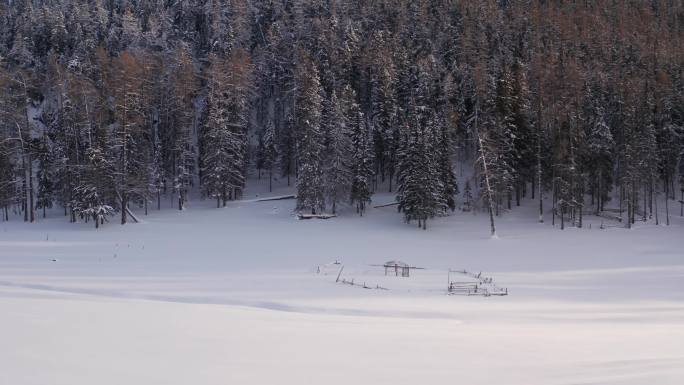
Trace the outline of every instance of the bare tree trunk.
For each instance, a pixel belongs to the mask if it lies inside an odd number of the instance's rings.
[[[602,195],[601,182],[602,176],[602,172],[599,168],[597,180],[597,190],[598,188],[597,195],[597,203],[595,208],[595,212],[597,216],[599,215],[601,208]]]
[[[496,236],[496,231],[494,219],[494,213],[492,191],[490,183],[489,174],[487,166],[486,158],[484,153],[483,142],[478,129],[476,121],[475,127],[480,149],[481,157],[483,165],[483,169],[485,178],[485,183],[487,191],[487,197],[490,220],[491,232],[491,236],[494,237]],[[477,114],[476,117],[477,120]]]
[[[564,230],[565,220],[565,216],[564,207],[562,206],[560,207],[561,221],[561,230]]]
[[[653,217],[653,210],[654,190],[654,186],[653,179],[652,176],[649,182],[649,219]]]
[[[580,207],[579,212],[579,226],[577,227],[582,228],[583,226],[583,218],[582,207]]]
[[[627,228],[631,228],[632,224],[631,215],[633,208],[633,201],[631,195],[630,189],[628,187],[627,192],[627,197],[626,195],[627,204],[627,222],[626,226]]]
[[[552,184],[552,190],[553,188],[552,197],[552,226],[555,226],[556,215],[557,205],[557,196],[555,174],[555,170],[553,171]]]
[[[27,155],[29,160],[28,163],[29,190],[28,193],[29,197],[30,221],[32,224],[35,220],[35,214],[34,193],[33,176],[32,159],[29,151]]]
[[[620,186],[619,197],[620,203],[619,208],[620,222],[623,222],[623,211],[624,195],[624,191],[623,184],[621,181]]]
[[[657,184],[653,184],[653,193],[654,197],[653,202],[654,200],[655,219],[656,225],[659,225],[659,218],[658,211],[657,196],[658,198],[657,191]]]
[[[516,206],[520,206],[520,204],[521,188],[519,182],[517,185],[516,183],[515,198],[516,202]]]
[[[638,208],[637,205],[638,200],[637,199],[637,194],[636,181],[632,181],[632,192],[631,196],[632,202],[631,219],[631,223],[634,224],[635,222],[635,215]]]
[[[647,219],[647,184],[644,184],[643,187],[643,212],[642,219],[645,223]]]
[[[537,182],[539,205],[539,223],[544,223],[543,214],[543,205],[542,182],[542,167],[541,158],[542,150],[541,152],[542,126],[542,96],[541,81],[539,81],[537,85],[538,85],[537,111],[537,158]],[[534,199],[534,190],[533,188],[532,198]]]
[[[666,219],[666,225],[668,226],[670,225],[669,216],[669,208],[668,201],[670,196],[669,187],[670,187],[668,179],[669,177],[670,176],[666,175],[665,180],[665,199]]]
[[[128,198],[127,194],[124,190],[121,194],[121,224],[123,225],[127,223],[127,214]]]
[[[23,147],[23,141],[22,144],[22,153],[21,157],[22,161],[22,165],[24,176],[22,183],[22,191],[23,195],[22,200],[22,205],[24,212],[24,221],[27,222],[29,221],[27,208],[28,204],[28,179],[26,162]]]

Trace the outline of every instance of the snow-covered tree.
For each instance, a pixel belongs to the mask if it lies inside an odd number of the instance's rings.
[[[434,156],[434,144],[436,140],[434,134],[434,128],[429,120],[424,120],[413,118],[402,127],[402,141],[399,154],[398,187],[397,201],[399,204],[398,209],[403,212],[406,221],[417,220],[419,227],[426,229],[426,221],[438,214],[440,209],[440,197],[441,186]]]
[[[269,192],[272,192],[273,169],[276,163],[278,154],[277,149],[277,140],[274,123],[270,120],[268,120],[262,139],[262,147],[263,167],[269,171]]]
[[[246,51],[235,49],[227,60],[222,59],[217,56],[212,56],[212,66],[210,70],[209,91],[207,99],[209,111],[207,123],[204,134],[203,175],[203,187],[207,195],[212,196],[217,199],[217,206],[225,206],[228,200],[238,198],[244,188],[245,180],[245,160],[246,156],[249,102],[249,92],[251,88],[251,63],[249,55]]]
[[[166,119],[168,124],[174,126],[166,128],[174,133],[171,145],[173,149],[173,161],[174,189],[178,195],[178,209],[183,211],[188,199],[188,191],[192,184],[196,163],[196,153],[193,135],[194,115],[194,100],[198,87],[198,81],[194,64],[186,46],[178,49],[177,59],[171,72],[171,80],[172,98],[168,99]]]
[[[337,212],[337,203],[348,198],[352,185],[351,159],[352,149],[350,122],[346,113],[350,103],[354,101],[344,99],[339,100],[334,90],[330,97],[325,99],[322,117],[322,128],[325,139],[325,149],[323,153],[325,194],[327,202],[330,204],[333,215]],[[347,94],[343,91],[343,96]]]
[[[297,185],[297,210],[304,211],[310,211],[313,215],[325,209],[323,165],[323,150],[324,140],[321,128],[321,118],[323,97],[317,70],[310,58],[304,55],[300,59],[297,75],[297,98],[296,105],[297,147],[298,174]]]
[[[351,169],[351,202],[356,204],[356,210],[362,217],[366,207],[365,205],[371,201],[372,190],[371,183],[371,178],[373,174],[373,168],[374,158],[371,134],[367,126],[363,115],[353,97],[353,93],[350,88],[344,91],[344,98],[347,102],[348,106],[347,117],[350,127],[352,146]]]
[[[42,135],[37,153],[38,166],[37,175],[37,184],[36,209],[42,209],[42,217],[46,218],[46,210],[52,207],[57,195],[57,172],[56,168],[58,164],[55,159],[55,155],[52,144],[46,135]]]

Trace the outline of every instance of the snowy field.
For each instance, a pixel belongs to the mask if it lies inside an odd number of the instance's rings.
[[[194,202],[185,213],[167,209],[144,218],[144,223],[118,226],[115,219],[98,231],[89,224],[70,225],[58,213],[31,226],[17,221],[0,224],[0,385],[191,384],[587,384],[684,385],[684,223],[676,208],[670,227],[639,223],[631,230],[614,227],[599,229],[600,220],[587,218],[584,229],[570,228],[564,231],[536,222],[534,201],[498,219],[499,240],[489,240],[487,215],[458,214],[428,222],[428,232],[403,223],[395,207],[372,209],[362,219],[349,212],[329,220],[296,220],[292,213],[293,200],[233,202],[225,209],[212,208],[213,202]],[[446,296],[448,268],[482,272],[510,291],[506,297]],[[426,269],[412,271],[409,278],[385,277],[383,268],[372,266],[395,258]],[[366,289],[335,283],[339,265],[317,267],[336,259],[345,266],[341,277],[389,290]],[[375,204],[391,201],[389,194],[374,197]]]

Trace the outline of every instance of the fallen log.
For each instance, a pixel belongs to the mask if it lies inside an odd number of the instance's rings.
[[[297,214],[297,218],[300,220],[307,219],[328,219],[336,217],[338,215],[330,214]]]
[[[385,207],[394,206],[400,204],[397,202],[391,202],[393,203],[384,204],[373,206],[373,208],[381,208]]]
[[[273,201],[282,200],[295,199],[296,197],[296,195],[286,195],[284,196],[279,196],[262,198],[256,199],[255,202],[260,202]]]

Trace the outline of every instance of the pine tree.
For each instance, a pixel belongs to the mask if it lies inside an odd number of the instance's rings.
[[[107,146],[116,160],[117,166],[115,173],[117,178],[116,187],[116,193],[119,199],[119,207],[122,225],[128,222],[129,211],[128,206],[130,201],[136,197],[147,185],[141,186],[140,177],[140,165],[138,157],[143,155],[135,151],[139,148],[143,139],[143,129],[145,122],[142,88],[144,71],[140,58],[131,52],[123,52],[113,64],[110,71],[103,74],[105,86],[113,103],[111,108],[115,121]],[[100,62],[102,66],[109,61],[104,52],[99,52]]]
[[[434,116],[433,123],[435,132],[433,135],[435,139],[434,147],[435,151],[434,155],[440,183],[439,200],[441,214],[445,213],[449,210],[454,211],[456,208],[455,196],[459,194],[458,187],[453,169],[452,150],[452,137],[446,124],[440,116]]]
[[[373,174],[373,170],[372,166],[374,161],[371,135],[366,125],[363,114],[354,100],[353,96],[353,92],[345,91],[345,99],[351,102],[347,114],[347,119],[350,125],[352,146],[351,185],[351,202],[356,204],[356,209],[359,215],[363,216],[366,204],[370,202],[372,193],[371,188],[371,178]]]
[[[212,64],[208,98],[209,112],[207,124],[204,134],[203,175],[204,181],[203,186],[207,195],[215,197],[217,201],[217,207],[221,205],[225,206],[228,200],[232,198],[237,199],[244,187],[245,179],[245,161],[247,142],[248,109],[249,105],[248,95],[251,85],[251,63],[247,52],[240,50],[234,50],[229,59],[224,61],[216,56],[212,56]]]
[[[402,143],[399,155],[398,193],[397,198],[399,212],[403,212],[406,221],[417,220],[419,227],[426,229],[426,221],[439,213],[442,187],[440,182],[434,154],[436,140],[434,134],[434,127],[429,119],[422,119],[417,110],[413,109],[417,113],[410,121],[404,124],[402,131]]]
[[[317,70],[309,57],[303,55],[297,74],[297,99],[296,103],[297,147],[298,174],[297,185],[297,210],[302,211],[306,210],[314,214],[325,209],[323,178],[323,136],[321,130],[321,117],[323,97]]]
[[[322,128],[325,139],[324,163],[324,180],[326,201],[330,204],[333,215],[337,213],[337,203],[348,197],[352,187],[352,160],[351,156],[352,152],[351,131],[350,122],[347,115],[349,106],[354,101],[346,98],[352,98],[351,89],[347,86],[343,92],[342,100],[338,99],[335,91],[325,100],[322,116]]]
[[[494,156],[490,163],[492,176],[497,197],[496,202],[496,214],[499,215],[501,205],[505,198],[507,202],[510,210],[510,201],[516,177],[515,162],[518,157],[514,143],[516,137],[515,133],[518,129],[516,124],[515,107],[517,99],[513,89],[513,80],[510,72],[504,66],[496,82],[496,90],[495,101],[496,125],[486,127],[488,140],[493,149]]]
[[[119,166],[116,161],[113,162],[103,149],[102,145],[106,140],[106,133],[99,130],[94,135],[94,141],[86,152],[86,160],[84,169],[74,187],[71,205],[74,215],[86,221],[93,220],[96,228],[103,224],[109,216],[115,215],[115,209],[107,202],[113,202],[118,194],[115,187],[119,179],[114,172]]]
[[[597,200],[595,210],[597,214],[603,210],[604,205],[608,198],[612,183],[613,154],[615,143],[612,135],[611,130],[606,121],[604,108],[592,96],[592,108],[587,112],[588,116],[585,120],[587,141],[586,158],[583,162],[588,165],[590,176],[592,191],[595,191]]]
[[[290,186],[290,181],[291,177],[295,172],[296,143],[295,136],[295,119],[292,114],[288,114],[285,118],[283,129],[279,136],[278,147],[279,159],[279,163],[282,176],[287,178],[287,185]]]
[[[267,123],[262,140],[262,145],[263,167],[269,171],[269,192],[272,192],[273,169],[276,163],[278,154],[277,149],[277,140],[274,123],[270,119]]]
[[[473,202],[473,198],[472,189],[470,183],[471,182],[467,180],[464,187],[463,194],[463,204],[461,208],[462,212],[469,212],[472,210]]]
[[[524,65],[518,59],[512,67],[511,110],[513,121],[513,157],[511,166],[515,173],[514,187],[516,202],[516,206],[520,206],[520,200],[525,190],[525,184],[529,181],[533,181],[536,164],[536,148],[535,137],[532,126],[530,123],[531,109],[530,104],[530,93],[527,82]]]
[[[9,221],[9,207],[13,201],[15,190],[15,182],[14,167],[10,155],[11,147],[6,144],[3,141],[0,145],[0,215],[3,219],[3,221]],[[3,129],[2,133],[4,138],[6,137]]]
[[[41,139],[37,153],[38,166],[37,177],[37,185],[36,208],[41,209],[43,218],[45,218],[47,209],[52,208],[56,195],[56,190],[57,172],[56,168],[57,164],[51,142],[44,133]]]
[[[167,107],[167,124],[173,125],[174,136],[170,145],[173,149],[173,161],[174,189],[178,194],[178,209],[183,210],[188,200],[188,191],[192,184],[197,155],[193,141],[194,109],[194,100],[198,86],[197,76],[195,72],[195,67],[187,47],[182,47],[178,50],[177,59],[171,73],[171,87],[173,91]],[[173,129],[168,126],[169,132]]]

